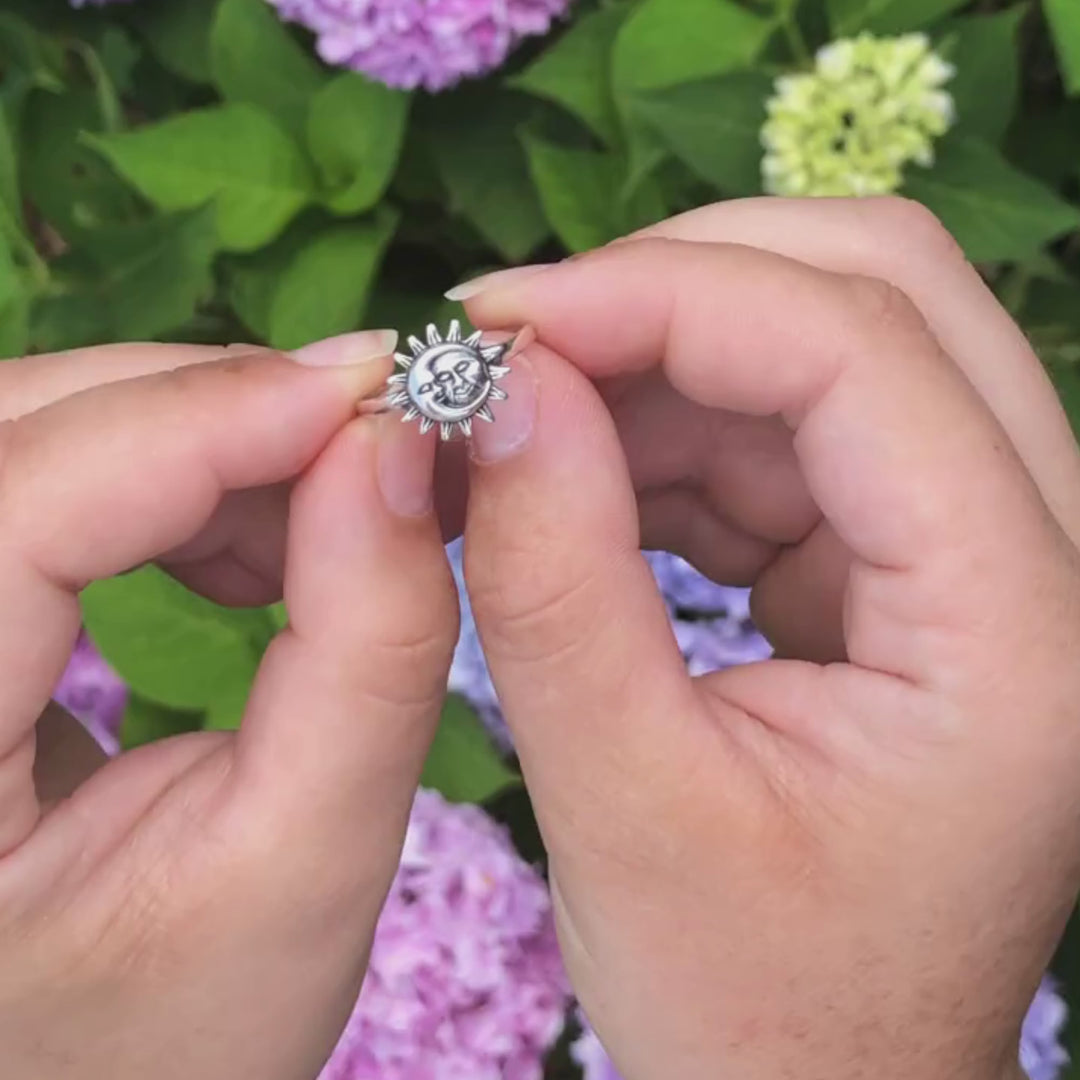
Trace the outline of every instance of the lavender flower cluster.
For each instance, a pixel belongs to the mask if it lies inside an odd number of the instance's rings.
[[[556,19],[563,15],[573,0],[267,0],[284,20],[300,24],[316,34],[316,51],[326,63],[354,70],[391,87],[408,90],[423,87],[435,93],[453,86],[464,79],[481,76],[501,66],[513,49],[525,38],[547,34]],[[73,7],[99,6],[128,0],[68,0]]]
[[[123,682],[102,658],[86,635],[81,634],[64,675],[54,694],[55,700],[82,723],[108,754],[115,754],[120,750],[119,737],[121,722],[127,699],[127,690]]]
[[[563,1029],[569,1000],[569,989],[555,936],[549,895],[541,877],[520,859],[503,830],[477,807],[448,805],[437,793],[422,791],[416,797],[400,867],[378,925],[369,970],[359,1002],[321,1080],[541,1080],[544,1059]]]
[[[499,67],[522,38],[548,33],[554,19],[563,13],[571,0],[269,0],[284,19],[301,23],[316,34],[318,53],[327,63],[356,70],[393,88],[412,89],[422,86],[431,91],[439,91]]]

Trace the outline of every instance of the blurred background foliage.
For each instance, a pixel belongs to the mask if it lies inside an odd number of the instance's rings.
[[[883,36],[921,30],[957,72],[950,85],[957,121],[939,143],[933,166],[908,170],[901,191],[938,214],[1030,336],[1077,426],[1080,408],[1080,0],[578,0],[550,36],[526,42],[500,71],[439,94],[400,91],[321,63],[306,32],[283,24],[265,0],[162,0],[73,10],[66,0],[1,0],[0,19],[0,358],[128,339],[267,343],[282,350],[368,325],[414,328],[461,313],[440,297],[448,286],[486,269],[586,250],[648,223],[720,199],[762,194],[762,126],[777,77],[808,68],[819,47],[866,30]],[[88,588],[83,606],[89,633],[132,690],[122,734],[127,747],[185,729],[235,727],[261,654],[287,617],[281,608],[229,611],[194,596],[152,567]],[[465,704],[452,699],[424,781],[456,800],[490,802],[531,856],[540,850],[515,771],[493,748]],[[1080,928],[1073,927],[1061,950],[1058,973],[1080,988]]]

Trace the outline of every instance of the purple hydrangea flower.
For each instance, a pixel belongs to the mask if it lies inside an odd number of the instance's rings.
[[[477,713],[495,742],[506,754],[513,751],[512,739],[492,683],[464,582],[463,559],[463,542],[459,539],[448,545],[447,552],[459,594],[461,613],[461,630],[450,671],[448,690],[465,698]]]
[[[1049,976],[1043,980],[1023,1024],[1020,1051],[1020,1064],[1030,1080],[1056,1080],[1070,1058],[1060,1042],[1067,1018],[1067,1006],[1057,991],[1053,980]]]
[[[692,676],[769,658],[772,648],[753,626],[749,617],[749,591],[716,585],[681,558],[662,552],[645,553],[669,610],[675,635]],[[460,595],[462,614],[461,632],[451,671],[449,689],[465,697],[481,717],[496,743],[505,751],[512,749],[512,741],[489,674],[465,588],[462,566],[462,543],[459,539],[448,546],[448,553]]]
[[[580,1066],[584,1080],[621,1080],[620,1075],[602,1045],[598,1037],[579,1008],[577,1016],[582,1028],[582,1034],[571,1046],[571,1058]]]
[[[525,37],[546,34],[555,18],[564,12],[572,0],[269,0],[284,19],[300,23],[316,33],[318,54],[329,64],[350,68],[395,88],[412,89],[422,86],[431,91],[446,89],[464,78],[479,76],[500,66],[514,46]]]
[[[1057,1080],[1070,1059],[1060,1042],[1067,1018],[1067,1006],[1057,992],[1052,978],[1048,975],[1042,982],[1023,1024],[1020,1048],[1020,1065],[1030,1080]],[[571,1048],[572,1058],[582,1067],[584,1080],[622,1080],[586,1018],[579,1011],[578,1015],[583,1031]]]
[[[377,928],[370,966],[359,1001],[343,1036],[318,1080],[540,1080],[546,1055],[563,1030],[570,992],[556,941],[549,895],[541,876],[521,860],[505,832],[477,807],[447,804],[436,792],[420,791],[415,802],[399,869]]]
[[[119,732],[127,697],[126,686],[99,654],[87,636],[81,635],[64,674],[54,693],[55,700],[83,723],[107,753],[114,754],[119,751]]]

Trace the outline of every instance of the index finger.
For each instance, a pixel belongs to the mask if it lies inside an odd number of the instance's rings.
[[[25,415],[62,398],[96,386],[218,360],[232,354],[241,355],[265,351],[256,346],[242,345],[217,346],[147,343],[126,343],[113,345],[88,347],[58,353],[38,354],[6,361],[0,365],[0,421]]]
[[[369,363],[318,371],[273,354],[241,357],[125,381],[79,393],[16,421],[0,422],[0,856],[19,844],[36,824],[39,809],[29,775],[34,749],[30,733],[64,666],[79,626],[78,591],[93,579],[120,573],[177,546],[205,524],[225,492],[281,482],[303,471],[354,412],[357,398],[381,385],[392,365],[377,334],[370,341]]]
[[[527,277],[504,279],[469,300],[469,316],[482,327],[533,325],[542,341],[594,378],[622,375],[662,365],[675,389],[701,404],[759,416],[781,415],[795,432],[795,449],[809,488],[819,507],[860,563],[852,579],[849,655],[854,662],[924,681],[939,650],[927,649],[925,637],[899,632],[920,623],[926,632],[1004,622],[1031,582],[1015,551],[1045,552],[1062,537],[1049,528],[1047,508],[999,422],[957,366],[946,355],[906,295],[880,280],[833,274],[775,254],[735,245],[647,239],[626,242]],[[992,566],[994,591],[985,587]]]

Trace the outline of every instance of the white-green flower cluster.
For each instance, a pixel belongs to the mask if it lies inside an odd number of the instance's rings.
[[[766,152],[762,167],[767,192],[790,196],[859,196],[891,193],[901,186],[904,167],[911,163],[929,167],[934,161],[934,140],[949,129],[955,118],[953,98],[944,88],[956,70],[932,50],[929,39],[921,33],[881,39],[865,33],[855,38],[835,41],[818,52],[813,72],[781,76],[776,83],[776,94],[767,104],[768,116],[761,135]]]

